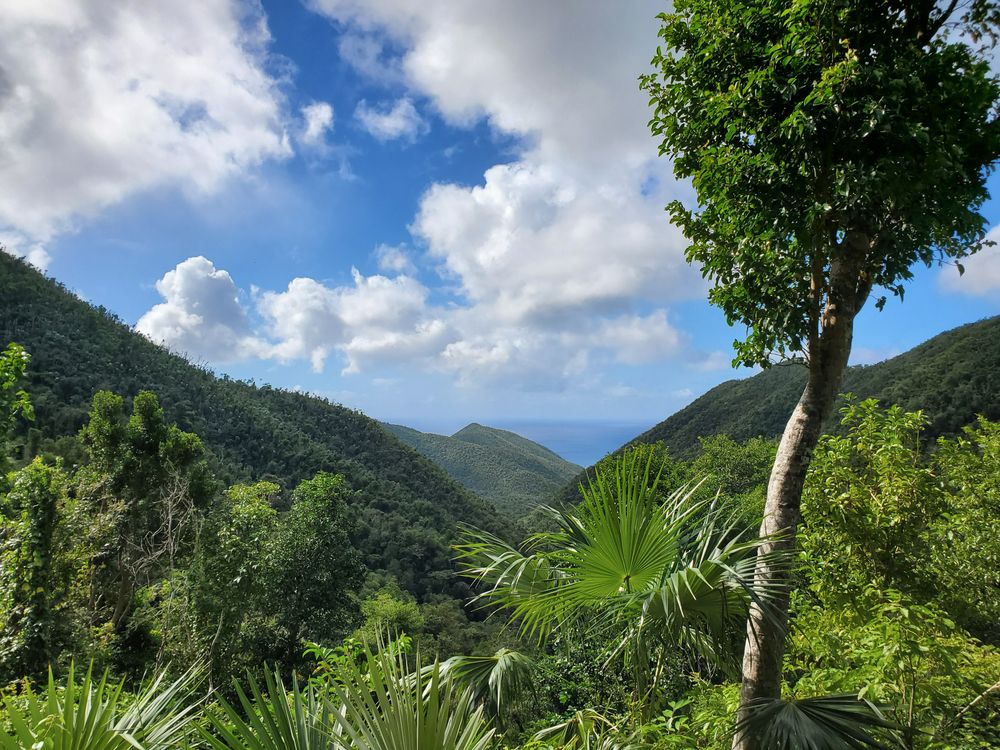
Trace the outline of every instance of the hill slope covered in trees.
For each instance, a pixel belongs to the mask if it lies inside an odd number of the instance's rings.
[[[924,434],[927,439],[958,432],[980,413],[992,421],[1000,418],[1000,317],[994,317],[945,332],[900,355],[876,364],[848,368],[841,392],[852,394],[859,399],[876,398],[885,405],[896,404],[910,411],[923,410],[930,422]],[[698,438],[723,433],[739,441],[758,436],[779,437],[804,387],[806,370],[798,365],[783,365],[774,367],[750,378],[723,382],[681,410],[636,438],[632,443],[651,443],[662,441],[673,454],[687,457],[698,450]],[[839,412],[831,417],[831,427],[840,420]]]
[[[581,467],[565,460],[547,448],[515,433],[472,423],[450,436],[421,432],[408,427],[389,424],[383,425],[401,440],[442,467],[460,484],[490,501],[499,509],[517,516],[531,510],[544,498],[561,488],[580,471]]]
[[[841,391],[859,399],[876,398],[884,405],[898,405],[909,411],[922,410],[929,423],[923,433],[926,440],[957,433],[980,414],[993,421],[1000,419],[1000,317],[993,317],[944,332],[903,354],[875,364],[849,367]],[[700,451],[699,439],[724,434],[740,442],[754,437],[779,438],[805,384],[806,368],[793,364],[775,366],[750,378],[725,381],[625,445],[663,443],[671,455],[690,459]],[[582,471],[555,496],[564,502],[578,497],[577,487],[587,474]],[[828,429],[833,430],[840,420],[839,408],[831,417]]]
[[[460,487],[443,470],[387,432],[378,422],[358,412],[319,398],[213,375],[145,339],[103,308],[95,308],[19,260],[0,252],[0,347],[12,341],[22,344],[33,357],[26,381],[37,415],[33,426],[16,438],[28,458],[43,446],[72,454],[72,440],[85,422],[92,397],[98,390],[110,390],[131,399],[142,389],[157,393],[169,421],[200,436],[209,450],[212,470],[226,484],[265,478],[277,481],[287,489],[321,471],[343,474],[362,509],[358,545],[370,570],[391,572],[404,587],[419,595],[462,588],[451,571],[449,543],[458,522],[503,531],[504,525],[491,505]]]

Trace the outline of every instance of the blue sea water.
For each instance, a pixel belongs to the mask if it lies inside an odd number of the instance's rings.
[[[490,421],[487,426],[508,430],[543,445],[565,459],[583,466],[589,466],[610,452],[652,427],[657,422],[620,422],[586,421],[563,422],[547,421]]]

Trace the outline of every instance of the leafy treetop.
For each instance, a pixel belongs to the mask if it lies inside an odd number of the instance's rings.
[[[724,310],[729,322],[747,326],[746,339],[736,342],[736,363],[768,365],[774,358],[808,354],[810,340],[818,337],[822,312],[832,298],[853,298],[858,308],[874,287],[901,297],[914,264],[962,258],[984,245],[981,206],[988,196],[984,180],[1000,153],[1000,124],[994,115],[1000,87],[976,43],[991,38],[999,17],[995,3],[980,0],[966,5],[894,0],[676,0],[673,13],[660,14],[663,43],[652,60],[655,71],[640,80],[655,110],[650,125],[679,178],[692,178],[699,202],[694,208],[675,201],[667,209],[691,242],[687,254],[714,283],[709,299]]]

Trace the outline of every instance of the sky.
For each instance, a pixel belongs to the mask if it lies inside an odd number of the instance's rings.
[[[750,373],[731,369],[733,331],[706,301],[706,282],[683,261],[684,240],[662,209],[672,198],[692,199],[691,185],[676,180],[646,126],[650,112],[637,83],[655,49],[659,2],[391,0],[184,0],[117,3],[106,0],[0,1],[0,241],[94,304],[104,305],[146,335],[197,362],[238,378],[316,393],[381,419],[447,434],[472,421],[518,429],[527,435],[591,435],[588,449],[572,448],[576,460],[596,457],[725,380]],[[892,299],[881,314],[869,305],[858,322],[853,362],[869,364],[904,351],[938,332],[1000,312],[1000,247],[970,258],[964,278],[953,268],[920,269],[902,303]],[[1000,224],[1000,202],[985,210],[991,227]]]

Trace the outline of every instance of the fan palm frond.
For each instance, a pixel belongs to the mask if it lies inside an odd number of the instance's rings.
[[[765,747],[771,750],[865,750],[898,748],[903,747],[896,734],[900,727],[884,717],[877,706],[852,694],[842,694],[793,700],[767,699],[753,702],[748,705],[745,718],[737,724],[736,732],[753,738],[756,746]]]
[[[510,649],[502,648],[488,656],[454,656],[441,664],[441,672],[445,677],[471,689],[477,702],[488,703],[492,707],[494,715],[499,716],[503,710],[531,685],[534,663],[528,656]]]
[[[529,537],[520,550],[484,532],[467,530],[456,549],[464,574],[478,582],[480,605],[501,607],[523,632],[541,638],[570,622],[584,620],[599,627],[614,628],[621,638],[649,638],[688,647],[709,659],[718,652],[711,644],[720,642],[728,629],[742,630],[748,608],[753,600],[766,607],[776,592],[754,585],[754,561],[762,543],[753,532],[725,523],[713,501],[701,499],[700,484],[684,486],[663,498],[659,487],[661,470],[652,465],[652,455],[625,451],[610,471],[598,471],[588,486],[582,488],[583,502],[571,511],[549,510],[558,530]],[[789,551],[772,552],[774,566],[792,560]]]

